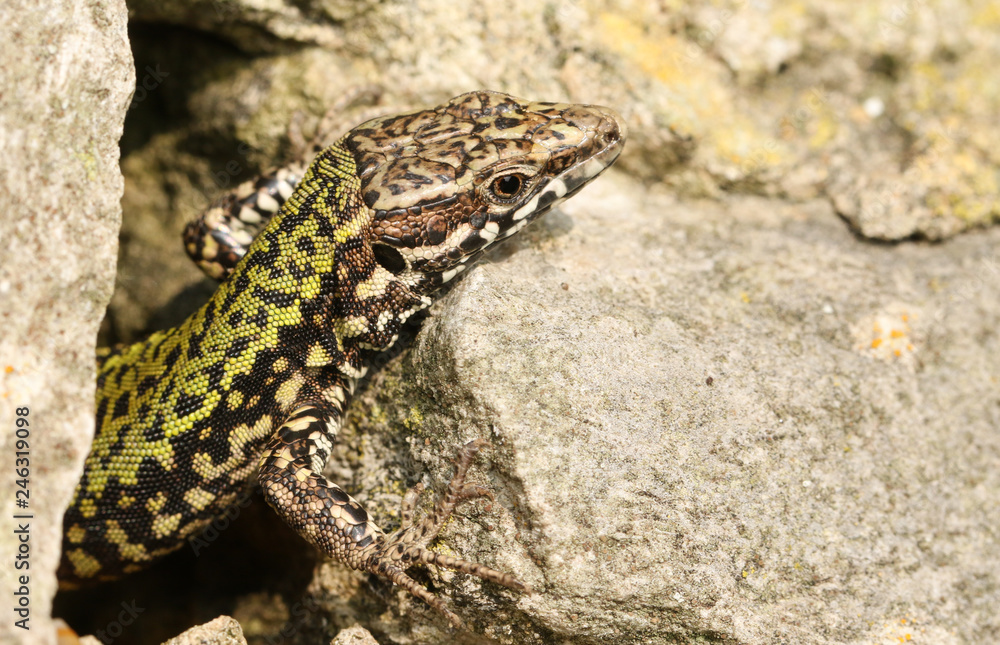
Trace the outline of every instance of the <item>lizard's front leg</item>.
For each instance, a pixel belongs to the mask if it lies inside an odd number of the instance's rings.
[[[188,223],[183,233],[184,246],[191,259],[210,277],[221,280],[231,273],[254,239],[278,211],[291,194],[305,173],[306,167],[300,163],[294,163],[282,168],[273,170],[255,179],[244,182],[235,189],[226,194],[196,219]]]
[[[267,444],[261,458],[259,479],[268,504],[303,537],[329,556],[346,563],[353,568],[369,572],[398,584],[446,616],[453,625],[460,626],[461,620],[444,606],[442,601],[407,575],[404,570],[416,563],[431,564],[469,574],[526,592],[529,587],[512,576],[482,565],[429,550],[426,545],[434,539],[457,505],[466,500],[491,495],[478,485],[465,485],[465,477],[475,455],[487,442],[480,440],[470,442],[460,451],[456,472],[446,492],[424,520],[414,524],[413,515],[420,487],[411,490],[403,500],[402,525],[396,532],[386,536],[357,501],[322,475],[322,469],[329,455],[338,422],[335,415],[326,414],[318,407],[306,405],[294,411]]]
[[[331,133],[340,133],[346,124],[338,122],[338,117],[359,100],[374,104],[382,94],[378,86],[366,85],[348,89],[330,108],[322,118],[312,139],[306,141],[301,134],[301,112],[297,112],[288,133],[293,148],[292,161],[283,167],[274,168],[253,179],[245,181],[226,193],[185,227],[182,236],[187,254],[207,276],[221,281],[231,273],[241,258],[246,254],[251,243],[292,194],[306,172],[307,163],[328,145]]]

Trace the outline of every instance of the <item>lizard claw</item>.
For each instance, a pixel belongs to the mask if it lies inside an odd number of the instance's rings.
[[[462,626],[461,620],[444,605],[443,601],[407,575],[404,570],[415,564],[427,564],[472,575],[519,591],[531,593],[530,587],[512,575],[474,562],[430,550],[427,546],[438,534],[459,503],[485,496],[493,500],[493,494],[487,489],[476,484],[465,484],[465,477],[477,452],[489,443],[478,438],[462,447],[458,455],[456,471],[445,492],[438,500],[431,512],[418,523],[413,522],[417,499],[424,487],[419,484],[410,489],[404,497],[402,504],[402,522],[399,529],[373,545],[372,552],[366,560],[364,569],[402,587],[441,613],[457,628]]]

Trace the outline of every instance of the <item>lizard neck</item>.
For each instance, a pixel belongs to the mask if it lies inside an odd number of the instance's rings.
[[[419,298],[376,261],[371,246],[371,212],[361,197],[361,185],[352,156],[339,141],[322,152],[314,161],[293,194],[260,235],[213,299],[220,317],[271,347],[288,349],[288,356],[305,356],[304,368],[333,365],[350,378],[361,376],[364,350],[386,350],[395,340],[400,326],[410,314],[430,304],[430,298]]]

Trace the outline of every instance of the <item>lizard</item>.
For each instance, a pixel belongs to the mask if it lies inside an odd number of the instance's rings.
[[[491,494],[464,478],[484,439],[473,440],[460,449],[453,479],[424,519],[414,520],[419,486],[403,496],[400,529],[386,534],[356,499],[322,475],[347,405],[370,357],[392,346],[407,318],[430,305],[440,290],[489,249],[576,192],[613,163],[625,145],[626,127],[617,112],[600,106],[525,101],[499,92],[477,91],[459,96],[440,106],[366,121],[320,152],[309,165],[282,170],[242,188],[187,227],[184,243],[206,273],[223,280],[212,298],[178,327],[156,332],[141,343],[98,351],[95,438],[64,521],[62,557],[58,573],[62,589],[115,578],[143,569],[182,546],[252,486],[258,484],[266,501],[299,535],[329,557],[399,585],[459,626],[462,621],[436,596],[405,573],[420,562],[462,572],[523,592],[531,589],[513,575],[427,548],[459,503]]]

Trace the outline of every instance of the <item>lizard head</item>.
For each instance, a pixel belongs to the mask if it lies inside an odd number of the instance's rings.
[[[343,142],[354,158],[361,183],[361,197],[371,213],[370,240],[376,261],[418,296],[427,296],[475,262],[482,253],[574,193],[612,164],[623,148],[627,129],[620,116],[610,109],[596,106],[524,101],[502,93],[481,91],[462,95],[437,108],[375,119],[352,129]]]

